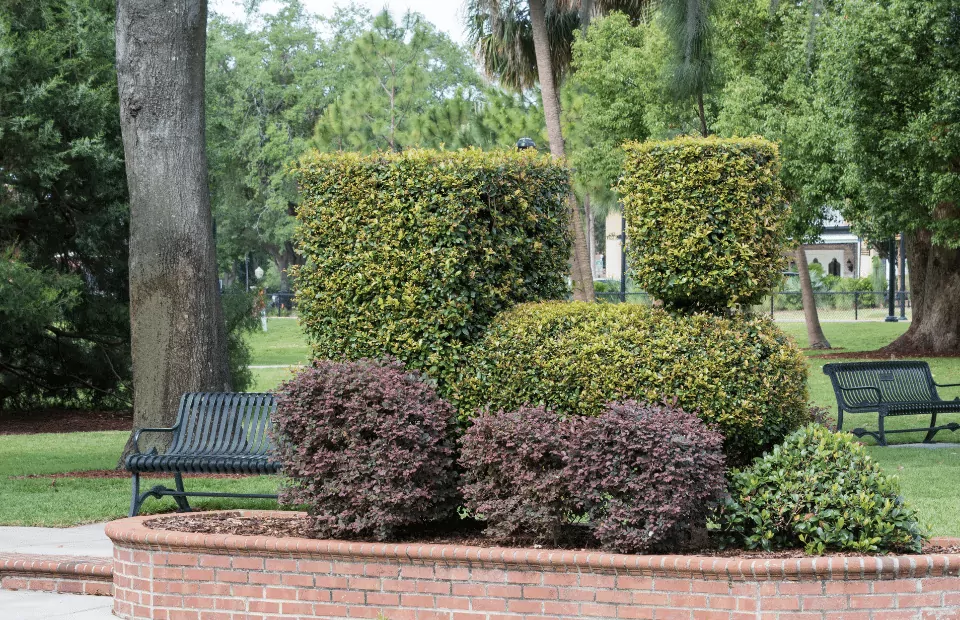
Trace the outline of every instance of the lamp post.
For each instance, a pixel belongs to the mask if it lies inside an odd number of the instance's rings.
[[[885,322],[896,322],[900,319],[896,316],[895,300],[896,290],[896,266],[897,244],[895,237],[890,239],[888,248],[889,274],[888,300],[889,312],[888,316],[885,318]]]
[[[265,298],[264,300],[264,304],[261,310],[260,316],[262,329],[265,333],[267,330],[267,319],[266,315]],[[255,278],[258,282],[262,279],[264,275],[264,270],[259,265],[254,271]]]
[[[527,137],[523,137],[517,140],[516,146],[517,150],[523,150],[531,148],[536,148],[536,144],[531,138]]]

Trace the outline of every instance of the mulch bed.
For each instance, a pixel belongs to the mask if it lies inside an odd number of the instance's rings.
[[[145,526],[152,529],[194,533],[301,538],[312,538],[308,519],[300,516],[280,517],[243,516],[237,512],[198,515],[179,514],[155,518],[144,522]],[[490,547],[505,546],[502,544],[495,544],[483,536],[483,524],[477,521],[467,519],[411,528],[401,534],[395,542]],[[702,540],[700,545],[683,550],[686,554],[716,557],[732,557],[748,559],[773,559],[809,557],[801,550],[787,550],[770,552],[735,549],[719,549],[704,545]],[[598,544],[588,536],[586,528],[574,526],[559,545],[548,545],[548,547],[568,550],[599,551]],[[923,554],[951,554],[960,553],[960,545],[946,547],[929,544],[924,547]],[[853,557],[864,555],[856,552],[830,552],[829,555]],[[516,545],[522,547],[542,548],[546,545]]]
[[[131,431],[133,427],[133,415],[131,410],[116,411],[48,409],[44,410],[5,412],[0,413],[0,435],[6,435],[103,431]]]

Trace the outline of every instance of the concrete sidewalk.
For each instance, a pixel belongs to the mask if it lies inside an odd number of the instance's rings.
[[[71,555],[101,557],[113,557],[113,545],[104,532],[104,523],[67,528],[11,527],[0,527],[0,553],[22,553],[58,556]]]
[[[14,591],[0,590],[0,616],[5,620],[117,620],[112,613],[113,598],[104,596],[87,596],[71,594],[55,594],[40,592]]]

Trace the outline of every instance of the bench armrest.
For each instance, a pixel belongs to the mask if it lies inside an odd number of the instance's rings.
[[[132,454],[141,454],[138,443],[140,437],[142,433],[149,433],[174,432],[179,427],[179,423],[173,427],[165,428],[143,428],[139,429],[135,432],[132,440],[133,446],[133,450]]]
[[[853,391],[871,390],[876,393],[876,403],[874,403],[878,405],[883,402],[882,398],[882,394],[878,387],[870,386],[854,386],[845,388],[837,386],[842,392]]]

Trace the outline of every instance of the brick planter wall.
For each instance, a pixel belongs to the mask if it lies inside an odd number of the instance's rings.
[[[749,560],[686,556],[637,556],[597,553],[407,544],[376,544],[268,537],[191,534],[146,529],[142,524],[149,516],[111,522],[106,531],[115,544],[114,582],[115,614],[125,619],[262,620],[329,618],[356,618],[482,620],[542,620],[546,618],[700,618],[792,620],[879,620],[960,618],[960,555]],[[258,513],[278,516],[292,513]]]

